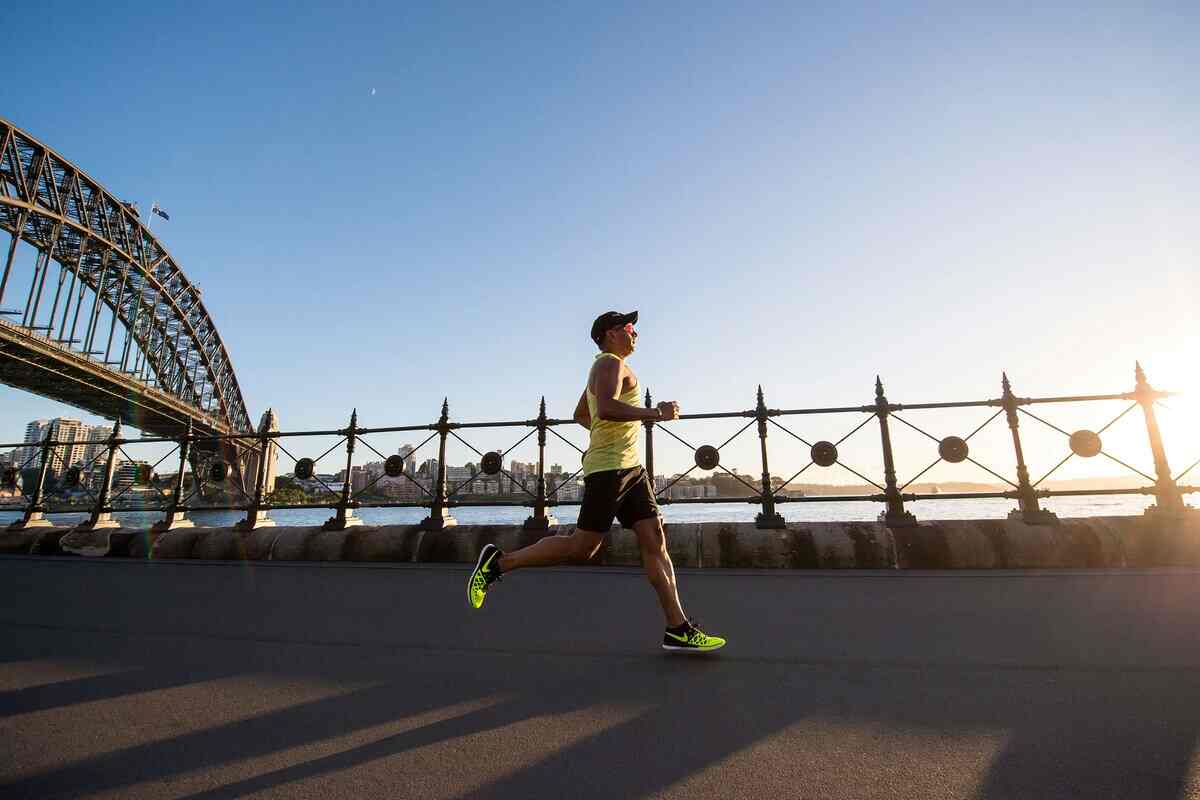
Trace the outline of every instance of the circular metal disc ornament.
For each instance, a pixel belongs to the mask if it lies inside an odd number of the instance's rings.
[[[404,471],[404,460],[402,456],[398,455],[391,455],[384,461],[384,472],[389,477],[399,477]]]
[[[221,483],[225,481],[229,474],[229,468],[228,464],[222,461],[215,461],[209,467],[209,480],[216,483]]]
[[[1077,455],[1084,458],[1089,458],[1098,455],[1102,449],[1102,442],[1100,436],[1095,432],[1088,430],[1079,430],[1070,435],[1070,448]]]
[[[819,441],[812,446],[810,453],[810,459],[819,466],[824,467],[828,467],[837,462],[838,456],[837,447],[832,443],[828,441]]]
[[[481,460],[481,468],[484,473],[490,475],[495,475],[501,472],[502,466],[502,457],[500,453],[495,451],[490,451],[485,453]]]
[[[308,480],[313,477],[315,470],[315,463],[313,459],[309,458],[301,458],[295,463],[294,474],[295,478],[302,480]]]
[[[0,483],[6,488],[12,489],[16,488],[19,476],[19,470],[15,467],[9,467],[4,470]]]
[[[962,438],[955,436],[948,436],[939,442],[938,449],[939,454],[942,459],[949,463],[959,463],[967,459],[969,452],[969,447],[967,442]]]
[[[695,453],[695,462],[698,467],[705,470],[711,470],[716,468],[720,462],[719,452],[716,448],[710,445],[705,445],[698,448]]]
[[[67,472],[65,476],[65,482],[68,487],[79,487],[82,483],[82,470],[78,467],[72,467]]]

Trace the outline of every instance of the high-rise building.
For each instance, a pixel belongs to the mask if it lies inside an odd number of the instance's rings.
[[[76,419],[59,417],[51,421],[51,440],[64,443],[53,448],[51,461],[48,474],[57,478],[66,472],[69,468],[77,463],[83,464],[90,427]]]
[[[17,466],[25,468],[41,468],[41,457],[40,450],[37,445],[45,438],[47,430],[50,424],[50,420],[35,420],[27,423],[24,440],[27,446],[18,450]]]
[[[351,467],[351,490],[356,493],[363,491],[372,479],[371,473],[363,467],[357,466]]]
[[[138,483],[144,483],[145,471],[150,470],[150,463],[143,461],[123,461],[116,467],[113,483],[114,488],[127,486]]]
[[[398,453],[404,460],[405,473],[411,476],[416,474],[417,468],[414,454],[415,448],[410,444],[405,444],[399,448]]]
[[[550,499],[560,502],[572,502],[580,500],[582,496],[583,487],[577,480],[565,481],[563,474],[552,474],[546,476],[545,484],[547,495]]]
[[[510,479],[502,482],[502,493],[512,494],[536,491],[537,463],[533,462],[524,463],[514,460],[510,462]]]
[[[467,466],[455,467],[457,466],[447,466],[446,471],[446,478],[448,489],[459,485],[468,481],[475,476],[477,470]],[[436,471],[434,475],[436,479]]]
[[[17,466],[24,465],[26,469],[39,469],[42,461],[40,444],[48,434],[53,441],[61,443],[53,447],[47,473],[52,478],[58,478],[72,466],[83,466],[100,456],[104,449],[103,441],[110,434],[106,426],[91,426],[77,419],[60,417],[50,420],[35,420],[28,423],[24,440],[28,445],[17,451]]]
[[[83,460],[84,464],[103,464],[107,450],[106,443],[112,431],[111,427],[104,425],[84,426],[89,428],[88,433],[85,438],[89,443],[85,445]]]

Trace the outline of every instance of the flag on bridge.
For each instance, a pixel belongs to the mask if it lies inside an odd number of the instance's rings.
[[[151,212],[161,217],[165,220],[169,221],[170,217],[165,211],[161,209],[159,205],[155,202],[152,206]]]

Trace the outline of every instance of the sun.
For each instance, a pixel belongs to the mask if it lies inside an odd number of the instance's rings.
[[[1177,394],[1163,400],[1157,405],[1156,414],[1173,475],[1177,475],[1200,459],[1200,376],[1197,372],[1196,355],[1200,350],[1193,349],[1187,359],[1181,352],[1174,358],[1163,359],[1154,366],[1155,373],[1162,373],[1152,378],[1151,383],[1154,387]],[[1191,485],[1200,484],[1200,465],[1181,478],[1181,482]]]

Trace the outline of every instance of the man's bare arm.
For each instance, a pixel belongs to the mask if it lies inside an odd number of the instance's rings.
[[[597,400],[597,417],[602,420],[626,422],[631,421],[666,421],[678,418],[678,404],[672,401],[658,404],[656,408],[649,409],[627,404],[619,400],[621,380],[621,363],[613,359],[603,359],[596,365],[595,392]]]
[[[574,413],[574,420],[586,429],[591,429],[591,418],[587,403],[586,390],[581,395]]]

